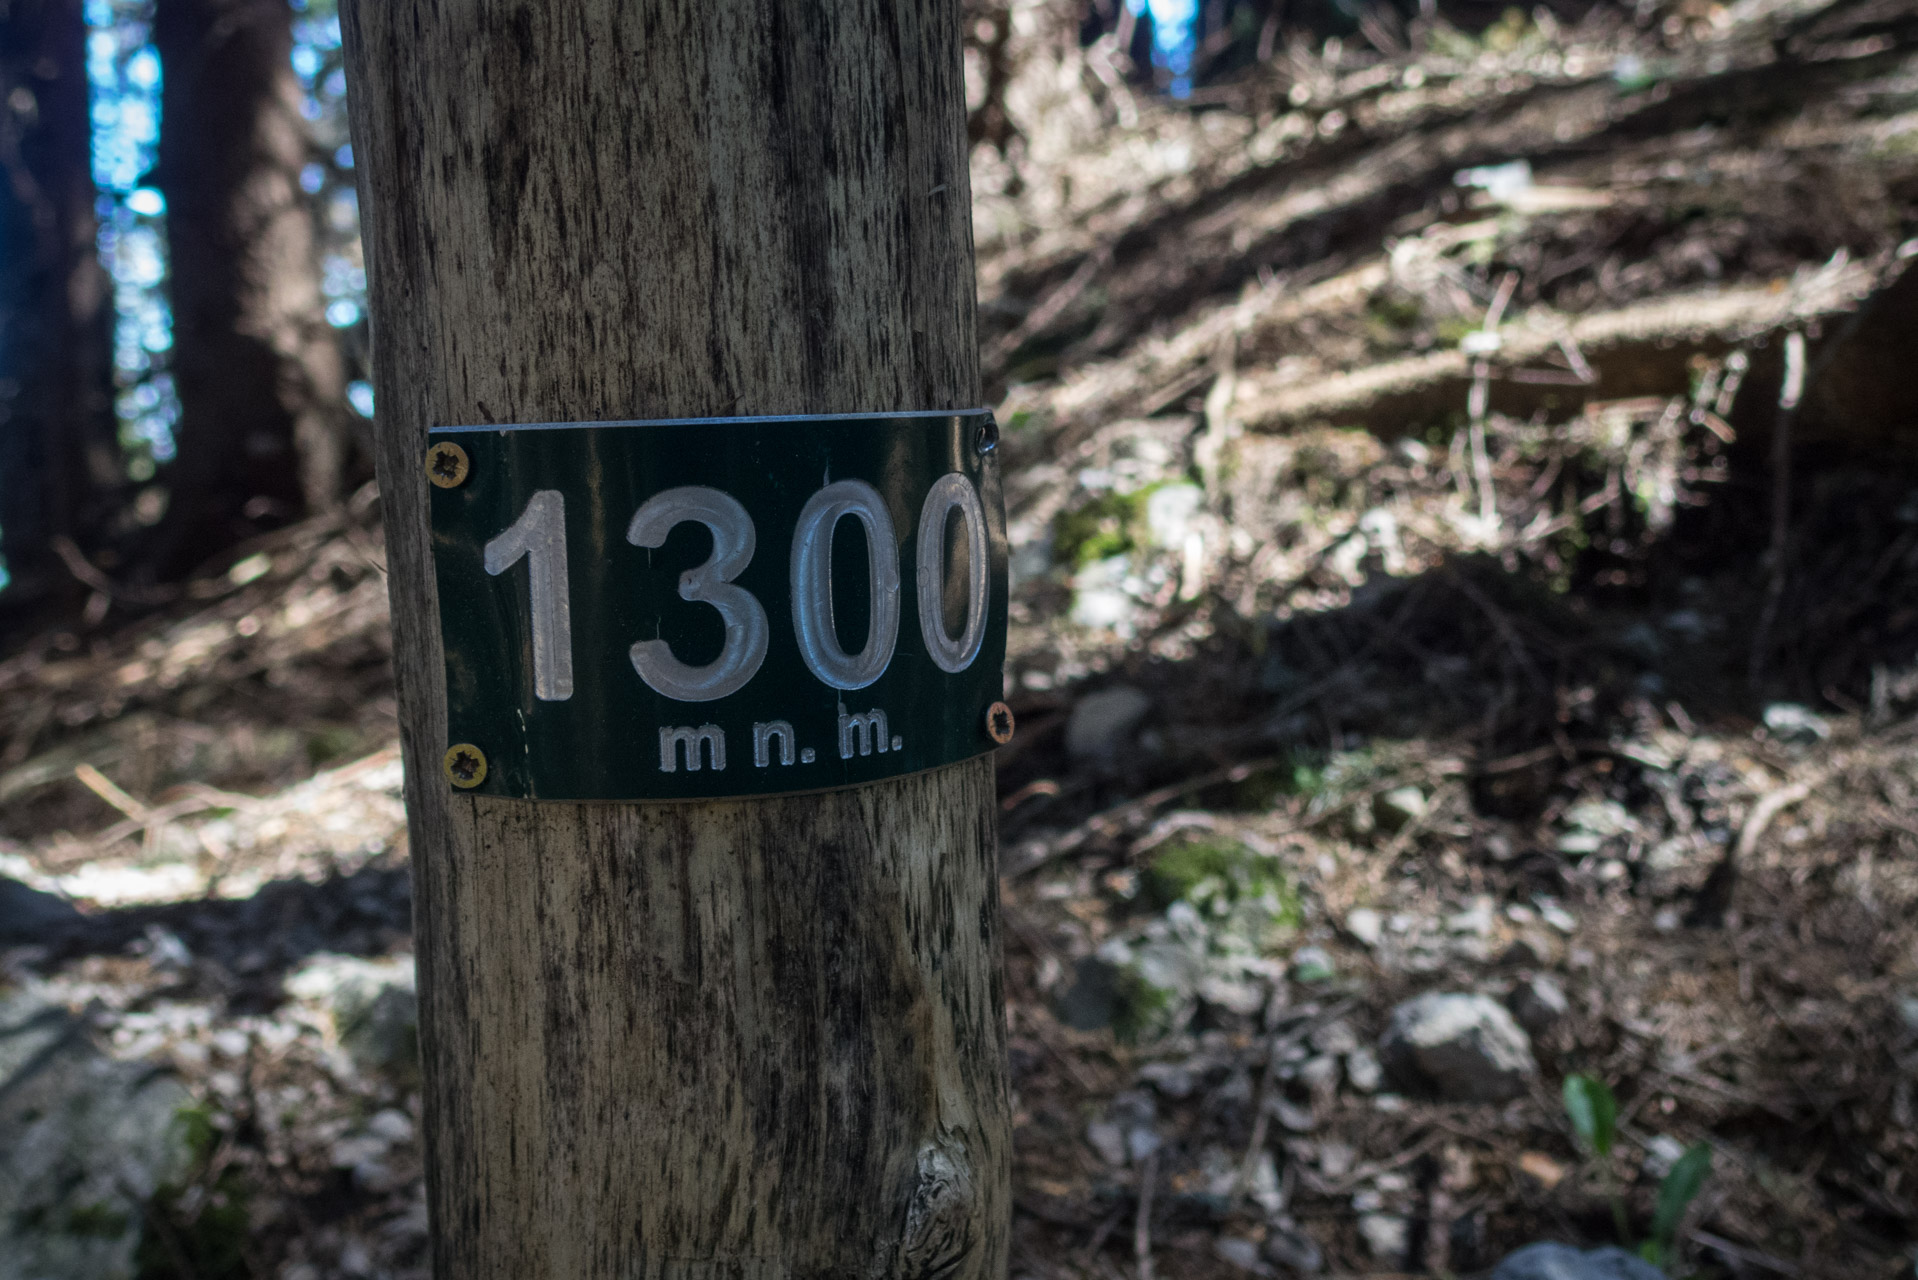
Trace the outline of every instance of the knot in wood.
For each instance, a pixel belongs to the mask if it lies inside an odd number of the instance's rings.
[[[905,1280],[944,1280],[959,1273],[974,1247],[977,1196],[969,1163],[960,1141],[945,1136],[924,1145],[918,1153],[913,1187],[906,1214],[897,1267],[891,1273]]]

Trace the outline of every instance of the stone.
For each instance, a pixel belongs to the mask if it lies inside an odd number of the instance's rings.
[[[1328,952],[1317,946],[1306,946],[1298,949],[1292,956],[1290,969],[1292,977],[1303,983],[1319,983],[1328,981],[1336,975],[1336,968]]]
[[[1402,1215],[1374,1212],[1360,1214],[1357,1228],[1375,1259],[1395,1265],[1402,1264],[1409,1249],[1410,1237],[1410,1221]]]
[[[1133,734],[1150,709],[1150,699],[1141,691],[1128,685],[1116,685],[1084,695],[1072,708],[1065,731],[1065,743],[1068,754],[1073,760],[1092,761],[1113,759],[1130,743]]]
[[[1312,1032],[1309,1038],[1310,1044],[1321,1053],[1339,1055],[1348,1055],[1361,1046],[1358,1036],[1349,1023],[1343,1019],[1335,1019]]]
[[[1562,987],[1549,975],[1535,974],[1518,981],[1510,994],[1507,1003],[1520,1025],[1534,1038],[1543,1036],[1570,1013],[1569,999]]]
[[[1352,937],[1368,948],[1375,948],[1382,938],[1384,923],[1380,913],[1370,908],[1357,908],[1346,916],[1345,927]]]
[[[285,980],[285,989],[291,997],[322,1006],[329,1014],[340,1045],[360,1068],[386,1073],[404,1082],[418,1078],[418,1009],[413,958],[408,955],[373,960],[329,954],[316,955]]]
[[[1096,955],[1082,957],[1076,965],[1073,983],[1058,1000],[1056,1011],[1061,1021],[1076,1030],[1091,1031],[1110,1026],[1121,1011],[1123,975],[1118,966]]]
[[[1380,1059],[1387,1073],[1407,1092],[1420,1092],[1453,1102],[1502,1102],[1523,1094],[1538,1072],[1529,1037],[1504,1006],[1484,995],[1429,992],[1396,1006],[1380,1043]]]
[[[1214,1241],[1214,1253],[1223,1261],[1239,1270],[1262,1276],[1273,1275],[1271,1267],[1261,1258],[1259,1246],[1252,1241],[1240,1237],[1222,1236]]]
[[[1328,1105],[1336,1094],[1341,1073],[1339,1059],[1331,1054],[1321,1054],[1308,1059],[1299,1069],[1297,1078],[1306,1088],[1314,1100],[1315,1105]]]
[[[1095,1120],[1088,1125],[1086,1135],[1087,1142],[1107,1165],[1123,1168],[1128,1160],[1128,1152],[1124,1127],[1117,1123],[1109,1120]]]
[[[1585,1252],[1557,1243],[1541,1243],[1528,1246],[1507,1257],[1491,1274],[1488,1280],[1667,1280],[1665,1272],[1614,1246]]]
[[[1326,1178],[1336,1181],[1344,1178],[1357,1163],[1357,1151],[1348,1144],[1329,1140],[1318,1144],[1317,1159],[1321,1172]]]
[[[1773,703],[1764,708],[1763,719],[1769,734],[1778,741],[1798,745],[1811,745],[1829,738],[1832,731],[1830,722],[1802,705],[1787,703]]]
[[[1496,910],[1490,895],[1482,895],[1463,910],[1448,916],[1444,922],[1446,929],[1452,934],[1467,935],[1483,939],[1491,936],[1496,926]]]
[[[1427,797],[1421,788],[1409,785],[1390,789],[1379,795],[1374,805],[1374,816],[1379,825],[1389,831],[1397,831],[1424,815],[1427,805]]]
[[[193,1101],[181,1082],[147,1062],[118,1060],[101,1051],[85,1021],[27,989],[0,995],[0,1199],[0,1276],[10,1280],[133,1280],[146,1203],[162,1187],[183,1180],[193,1157],[181,1114]]]
[[[1360,1047],[1347,1055],[1345,1061],[1346,1078],[1357,1092],[1368,1094],[1376,1092],[1383,1084],[1383,1068],[1377,1056],[1370,1048]]]
[[[1324,1253],[1314,1240],[1303,1231],[1288,1223],[1271,1223],[1261,1249],[1267,1261],[1303,1274],[1316,1274],[1324,1269]]]

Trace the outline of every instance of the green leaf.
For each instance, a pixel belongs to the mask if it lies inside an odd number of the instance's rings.
[[[1700,1142],[1690,1147],[1674,1165],[1661,1183],[1652,1228],[1652,1239],[1663,1250],[1670,1247],[1685,1211],[1699,1193],[1711,1171],[1712,1149],[1708,1143]]]
[[[1574,1074],[1566,1077],[1563,1086],[1564,1106],[1580,1145],[1588,1151],[1602,1158],[1610,1156],[1614,1144],[1617,1108],[1615,1098],[1609,1086],[1597,1078],[1583,1074]]]

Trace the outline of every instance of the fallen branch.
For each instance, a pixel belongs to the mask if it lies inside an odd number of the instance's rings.
[[[1492,376],[1561,351],[1562,341],[1577,344],[1589,372],[1602,379],[1606,368],[1638,353],[1659,352],[1669,359],[1668,348],[1745,340],[1850,310],[1881,283],[1884,270],[1862,263],[1834,262],[1787,291],[1754,286],[1678,295],[1572,319],[1543,315],[1541,308],[1497,329],[1499,363],[1491,368]],[[1350,372],[1299,382],[1279,379],[1274,373],[1244,375],[1235,405],[1237,419],[1248,429],[1273,430],[1320,420],[1365,421],[1368,412],[1412,396],[1453,397],[1470,385],[1477,356],[1455,349],[1389,361]]]

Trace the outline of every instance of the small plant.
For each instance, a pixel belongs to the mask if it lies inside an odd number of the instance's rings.
[[[1687,1149],[1666,1174],[1660,1185],[1650,1238],[1641,1244],[1639,1252],[1648,1262],[1662,1266],[1671,1249],[1680,1222],[1687,1208],[1699,1193],[1710,1174],[1712,1159],[1712,1149],[1706,1142],[1697,1142]]]
[[[1615,1095],[1605,1082],[1587,1074],[1572,1074],[1564,1080],[1562,1095],[1566,1112],[1581,1150],[1598,1162],[1621,1246],[1632,1248],[1629,1216],[1611,1159],[1616,1139],[1617,1105]],[[1710,1173],[1712,1154],[1710,1144],[1700,1141],[1689,1148],[1673,1165],[1660,1183],[1650,1236],[1636,1246],[1638,1254],[1652,1264],[1662,1266],[1671,1249],[1684,1212],[1699,1193]]]

